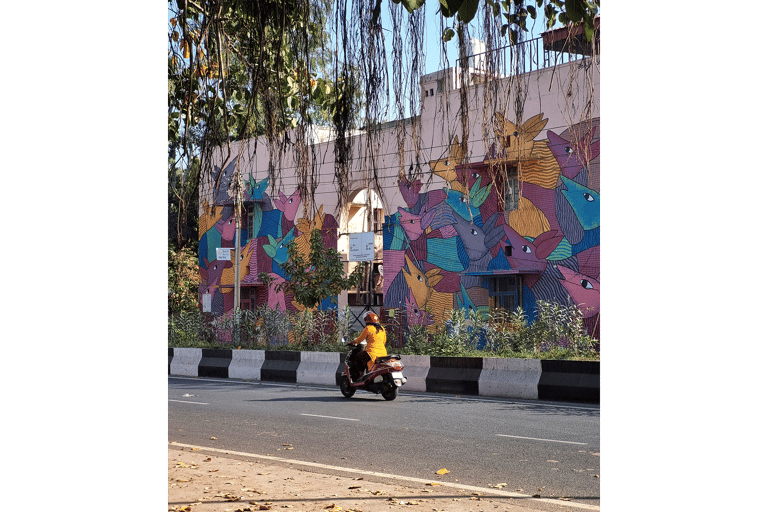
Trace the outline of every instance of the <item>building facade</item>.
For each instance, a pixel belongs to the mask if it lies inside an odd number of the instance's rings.
[[[389,123],[346,137],[347,172],[339,174],[336,141],[321,130],[291,135],[293,151],[279,152],[266,140],[252,139],[220,150],[213,172],[202,177],[200,193],[200,307],[218,316],[233,311],[235,280],[240,280],[240,307],[249,310],[261,305],[292,311],[301,309],[291,298],[259,281],[262,271],[278,282],[286,278],[279,265],[287,260],[287,245],[293,241],[306,254],[312,229],[320,229],[326,246],[335,247],[349,260],[350,234],[374,232],[374,250],[363,285],[338,296],[338,307],[367,305],[400,310],[406,325],[442,325],[453,309],[522,308],[530,320],[536,316],[536,300],[578,304],[589,332],[599,338],[600,242],[600,164],[599,55],[566,54],[556,34],[506,50],[515,70],[489,69],[483,55],[474,56],[469,68],[456,67],[421,77],[421,115]],[[217,259],[217,248],[234,248],[236,175],[242,176],[243,221],[240,239],[239,275],[235,275],[236,250],[227,259]],[[337,307],[328,299],[320,308]],[[559,43],[559,52],[547,51]]]

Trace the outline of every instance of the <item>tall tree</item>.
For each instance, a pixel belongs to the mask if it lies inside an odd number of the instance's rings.
[[[387,4],[392,12],[402,7],[410,14],[408,30],[414,58],[407,74],[399,67],[394,74],[410,86],[411,106],[417,103],[418,72],[423,67],[423,0],[169,0],[168,63],[168,128],[170,216],[175,245],[182,246],[195,241],[189,218],[197,217],[197,191],[201,175],[211,170],[211,153],[215,147],[228,148],[231,141],[263,134],[270,145],[270,160],[274,152],[287,150],[285,129],[302,127],[295,133],[302,138],[313,123],[330,124],[336,129],[336,178],[340,198],[344,197],[349,179],[347,132],[361,118],[371,134],[389,112],[388,65],[404,66],[397,56],[389,56],[384,44],[381,7]],[[478,16],[496,32],[514,44],[528,28],[527,22],[543,12],[548,28],[557,23],[582,23],[587,37],[591,39],[600,0],[438,0],[444,43],[458,34],[461,47],[468,45],[464,28]],[[298,155],[300,187],[307,188],[306,180],[313,179],[306,155]],[[329,26],[335,27],[335,40],[328,42]],[[371,182],[378,187],[378,178],[374,167]],[[300,152],[303,140],[298,140],[293,150]]]

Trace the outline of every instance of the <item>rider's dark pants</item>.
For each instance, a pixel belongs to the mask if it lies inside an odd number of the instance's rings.
[[[371,360],[369,355],[366,351],[362,351],[355,355],[353,362],[353,366],[350,370],[351,376],[353,380],[357,380],[364,373],[367,368],[367,362]]]

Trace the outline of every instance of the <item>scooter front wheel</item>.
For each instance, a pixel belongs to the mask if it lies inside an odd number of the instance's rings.
[[[390,384],[386,389],[382,391],[382,396],[385,400],[389,401],[394,400],[397,396],[398,391],[398,387]]]
[[[340,388],[341,392],[344,397],[348,398],[352,397],[355,393],[356,389],[352,387],[350,383],[348,378],[344,375],[341,381]]]

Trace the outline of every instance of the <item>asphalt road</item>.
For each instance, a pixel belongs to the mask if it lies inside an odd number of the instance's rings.
[[[401,392],[396,400],[388,402],[377,395],[359,391],[350,399],[345,399],[337,388],[303,386],[224,380],[168,377],[168,441],[256,454],[439,481],[447,481],[486,488],[505,483],[504,490],[555,498],[569,498],[574,502],[599,506],[600,486],[600,406]],[[435,473],[444,468],[451,472],[440,476]]]

